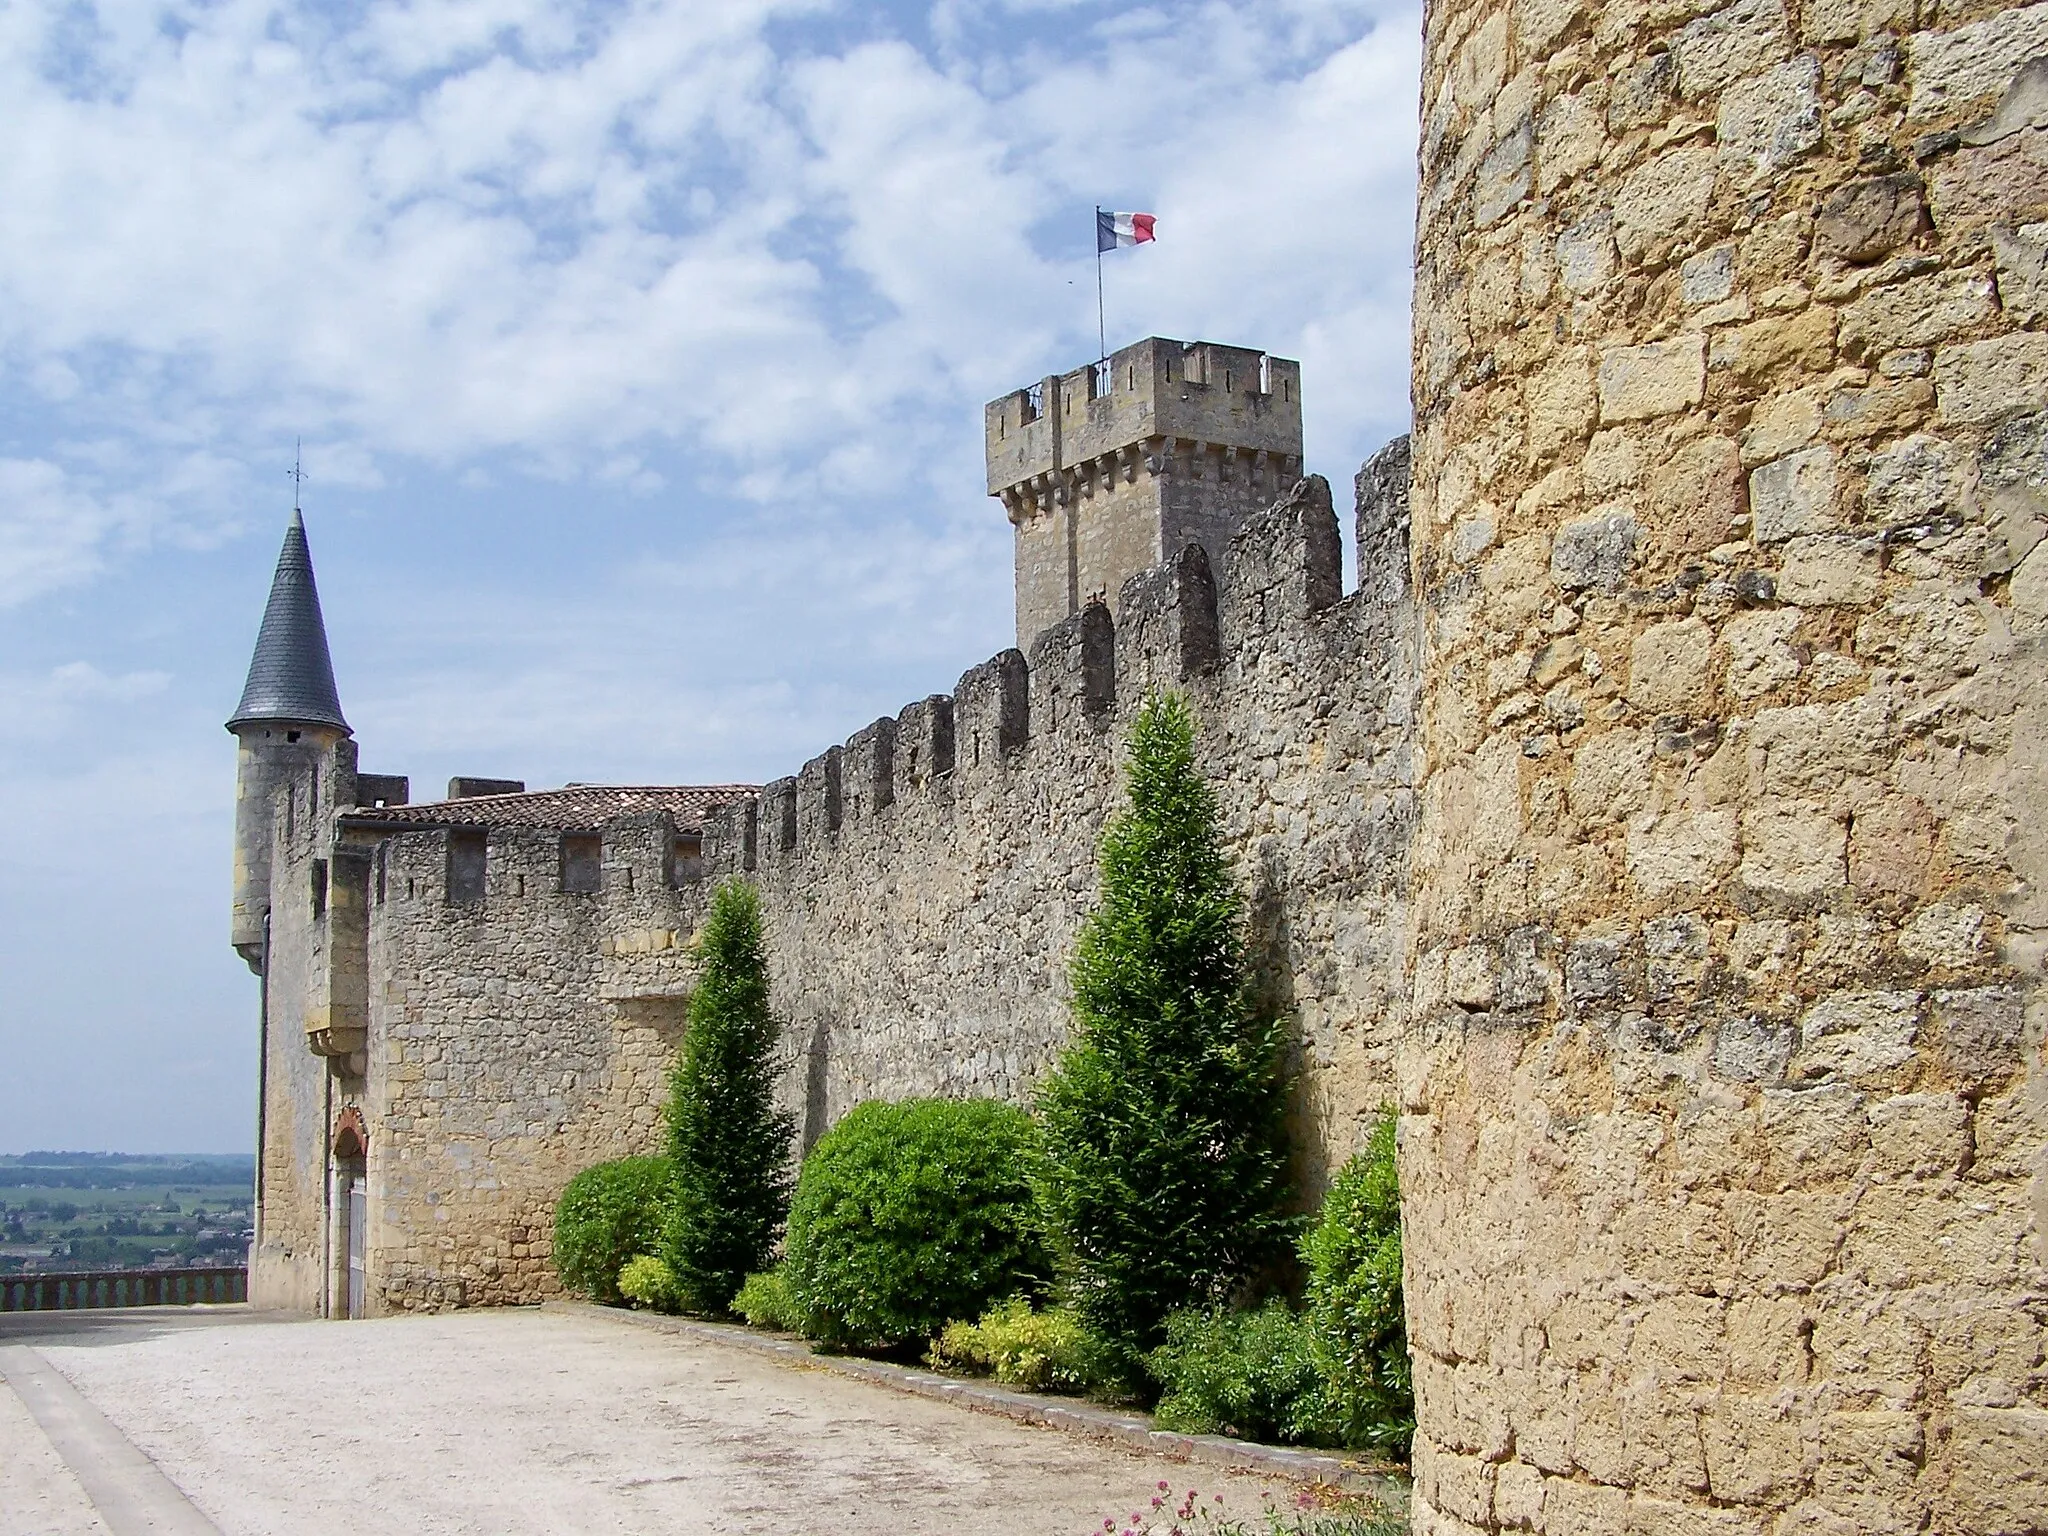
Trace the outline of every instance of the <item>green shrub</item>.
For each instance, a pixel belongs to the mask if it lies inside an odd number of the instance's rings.
[[[751,1326],[788,1332],[800,1331],[802,1319],[784,1275],[778,1270],[756,1273],[748,1277],[732,1300],[732,1309]]]
[[[666,1263],[658,1257],[642,1254],[632,1258],[622,1267],[617,1280],[618,1289],[625,1298],[641,1307],[667,1312],[679,1310],[682,1298],[674,1274]]]
[[[787,1208],[790,1189],[787,1168],[792,1121],[775,1108],[777,1024],[768,1007],[768,988],[758,896],[749,884],[731,879],[716,889],[697,948],[702,970],[690,1000],[686,1037],[672,1076],[667,1115],[670,1149],[676,1170],[661,1250],[678,1283],[683,1305],[696,1311],[723,1315],[748,1274],[764,1269]]]
[[[1025,1165],[1033,1136],[1029,1116],[1012,1106],[989,1100],[930,1099],[859,1105],[817,1143],[801,1171],[790,1214],[783,1271],[801,1314],[805,1333],[833,1347],[875,1347],[929,1338],[953,1318],[978,1316],[994,1299],[1042,1282],[1046,1266]]]
[[[1328,1405],[1309,1322],[1277,1299],[1254,1311],[1179,1311],[1166,1320],[1166,1342],[1146,1355],[1146,1365],[1164,1390],[1154,1413],[1161,1427],[1185,1433],[1223,1433],[1271,1443],[1327,1443],[1330,1438]]]
[[[658,1246],[672,1165],[666,1157],[637,1157],[596,1165],[580,1172],[569,1181],[557,1206],[552,1252],[554,1265],[565,1287],[605,1304],[618,1304],[621,1298],[616,1279],[628,1259]]]
[[[1044,1148],[1038,1183],[1069,1302],[1095,1330],[1138,1351],[1158,1342],[1166,1315],[1182,1307],[1214,1307],[1285,1250],[1283,1093],[1277,1025],[1257,1014],[1248,998],[1239,903],[1219,839],[1214,795],[1194,764],[1194,721],[1183,698],[1169,695],[1146,702],[1133,725],[1127,771],[1130,805],[1107,827],[1101,844],[1101,900],[1082,931],[1071,969],[1074,1040],[1038,1096]]]
[[[1026,1390],[1084,1394],[1118,1391],[1115,1354],[1067,1308],[1034,1311],[1028,1298],[1018,1296],[998,1304],[975,1322],[956,1321],[948,1324],[927,1355],[927,1362],[937,1368],[992,1376],[1002,1384]]]
[[[1347,1445],[1372,1448],[1405,1459],[1414,1428],[1414,1409],[1402,1286],[1402,1239],[1395,1142],[1396,1116],[1390,1108],[1383,1110],[1365,1149],[1350,1160],[1329,1188],[1318,1224],[1302,1239],[1301,1256],[1308,1275],[1308,1311],[1337,1431]]]

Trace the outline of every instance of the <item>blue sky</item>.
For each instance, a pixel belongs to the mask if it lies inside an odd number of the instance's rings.
[[[1283,0],[1156,5],[1020,0],[882,6],[760,0],[107,3],[17,0],[0,11],[0,678],[0,1149],[242,1150],[253,1135],[255,983],[226,945],[233,744],[221,726],[238,693],[290,501],[292,440],[305,438],[306,514],[344,703],[367,771],[408,773],[424,799],[456,772],[557,783],[766,780],[1011,642],[1008,526],[980,479],[982,401],[1094,355],[1092,206],[1154,211],[1160,242],[1109,258],[1110,345],[1151,333],[1256,345],[1303,360],[1309,463],[1339,484],[1405,421],[1418,11],[1408,3]]]

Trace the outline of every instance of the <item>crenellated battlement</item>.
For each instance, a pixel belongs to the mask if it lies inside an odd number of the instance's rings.
[[[1193,686],[1219,707],[1269,659],[1296,666],[1334,653],[1391,652],[1393,614],[1407,587],[1405,438],[1374,460],[1360,480],[1358,527],[1369,553],[1358,592],[1342,592],[1341,541],[1328,483],[1318,475],[1299,481],[1272,506],[1248,518],[1229,545],[1225,580],[1219,583],[1200,544],[1125,580],[1115,609],[1097,600],[1039,633],[1028,653],[1010,648],[962,674],[951,694],[931,696],[870,724],[754,796],[713,811],[705,821],[706,870],[722,875],[789,868],[879,820],[972,802],[992,781],[1032,772],[1043,758],[1055,773],[1070,773],[1077,752],[1108,762],[1118,748],[1113,726],[1151,692]],[[749,853],[748,827],[770,829]]]
[[[1285,464],[1299,465],[1301,448],[1300,364],[1248,348],[1152,337],[1122,349],[1103,362],[1091,363],[989,402],[985,409],[988,492],[1004,500],[1013,522],[1045,501],[1121,477],[1201,474],[1224,464],[1249,473],[1255,464],[1282,474]]]

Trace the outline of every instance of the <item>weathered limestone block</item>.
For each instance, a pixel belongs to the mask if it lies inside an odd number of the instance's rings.
[[[1636,519],[1624,512],[1614,512],[1569,522],[1560,529],[1551,549],[1550,564],[1552,579],[1568,592],[1591,588],[1612,592],[1621,585],[1633,561],[1637,539]]]
[[[1749,494],[1754,536],[1759,543],[1778,542],[1797,535],[1824,532],[1838,525],[1837,452],[1826,446],[1815,446],[1759,466],[1750,475]]]
[[[1911,116],[1926,119],[1962,109],[1989,109],[2006,91],[2026,61],[2048,52],[2048,5],[2037,4],[2000,11],[1986,18],[1948,31],[1918,33],[1908,43]]]
[[[1698,619],[1690,618],[1653,625],[1638,635],[1631,650],[1627,696],[1633,706],[1647,714],[1687,713],[1706,703],[1713,638],[1712,630]]]
[[[1584,440],[1593,427],[1595,416],[1595,397],[1592,371],[1581,349],[1576,349],[1558,358],[1545,372],[1529,380],[1525,392],[1531,450],[1548,454]]]
[[[2048,213],[2048,132],[2036,127],[1982,147],[1965,147],[1935,163],[1928,192],[1933,223],[1938,232],[1950,238],[1967,236],[1997,224],[2018,225]]]
[[[1694,20],[1682,27],[1670,46],[1677,60],[1680,93],[1689,100],[1712,97],[1778,63],[1789,52],[1788,20],[1780,0],[1742,0]]]
[[[1815,221],[1814,248],[1819,253],[1857,264],[1876,261],[1909,242],[1919,232],[1923,217],[1922,189],[1918,178],[1905,172],[1852,181],[1830,193],[1822,202]]]
[[[2048,224],[2027,224],[2016,229],[2000,223],[1991,230],[1997,277],[1997,295],[2001,310],[2023,324],[2034,324],[2048,313]]]
[[[1617,246],[1623,258],[1631,262],[1666,254],[1675,241],[1695,232],[1707,213],[1719,181],[1720,169],[1715,150],[1704,145],[1671,149],[1642,165],[1615,193],[1613,208]]]
[[[1882,550],[1877,540],[1832,536],[1806,536],[1788,540],[1777,582],[1777,593],[1785,602],[1803,607],[1859,607],[1874,600],[1882,590]]]
[[[1799,1019],[1800,1045],[1790,1066],[1794,1077],[1812,1078],[1835,1076],[1855,1082],[1888,1077],[1911,1062],[1921,1011],[1920,995],[1909,992],[1838,993],[1814,1005]]]
[[[1820,62],[1814,55],[1805,54],[1730,85],[1721,95],[1716,135],[1724,160],[1747,179],[1779,171],[1816,149],[1821,141]]]
[[[1874,357],[1897,347],[1931,347],[1969,334],[1993,321],[1998,311],[1992,284],[1982,273],[1967,270],[1938,272],[1876,287],[1842,309],[1839,335],[1843,351],[1852,358]]]
[[[1934,367],[1939,415],[1945,423],[1962,426],[1983,425],[2023,411],[2037,411],[2048,405],[2048,336],[2020,332],[2014,335],[1940,348],[1936,353]]]
[[[1605,424],[1651,419],[1698,404],[1704,388],[1705,338],[1697,333],[1667,341],[1628,347],[1608,347],[1601,350],[1598,372],[1600,419]]]

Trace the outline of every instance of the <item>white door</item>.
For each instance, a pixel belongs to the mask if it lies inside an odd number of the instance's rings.
[[[364,1260],[367,1204],[365,1178],[358,1176],[351,1180],[348,1191],[347,1218],[347,1316],[353,1320],[365,1316],[366,1297]]]

